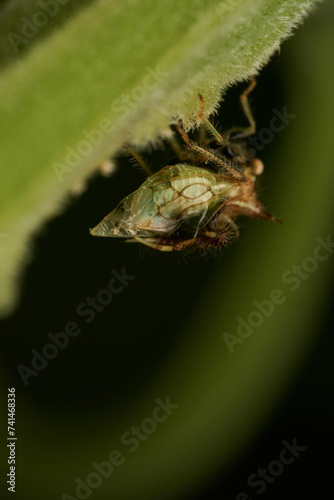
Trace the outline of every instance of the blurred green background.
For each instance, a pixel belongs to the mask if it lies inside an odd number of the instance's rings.
[[[126,158],[118,157],[118,171],[110,179],[95,176],[83,196],[69,200],[66,212],[53,220],[34,237],[34,259],[23,271],[21,302],[14,314],[1,322],[3,387],[17,388],[17,499],[58,499],[64,492],[75,497],[75,479],[85,480],[94,470],[92,463],[105,461],[113,450],[120,450],[126,460],[88,496],[95,499],[174,499],[235,498],[244,491],[253,499],[259,495],[246,483],[249,476],[278,457],[284,439],[308,447],[305,452],[267,487],[261,498],[302,498],[307,491],[320,498],[330,480],[331,453],[327,446],[334,414],[332,388],[332,286],[334,255],[319,263],[315,272],[305,272],[296,291],[282,281],[283,273],[292,272],[292,265],[306,265],[318,244],[317,239],[333,235],[333,210],[334,152],[333,148],[334,102],[332,92],[334,85],[333,3],[322,4],[260,74],[252,99],[259,131],[269,127],[275,109],[297,115],[258,153],[267,168],[259,182],[261,199],[272,213],[284,221],[282,225],[242,220],[240,239],[215,258],[165,255],[116,241],[91,238],[88,231],[143,179]],[[68,346],[25,386],[17,371],[17,364],[29,365],[32,347],[40,351],[49,340],[47,334],[61,332],[69,321],[77,321],[82,333],[71,339]],[[231,353],[222,337],[226,331],[236,336],[238,316],[245,319],[256,309],[253,302],[267,300],[275,289],[281,289],[287,299]],[[75,310],[88,297],[94,297],[108,284],[112,268],[120,272],[123,267],[136,278],[87,325]],[[157,397],[164,401],[169,396],[172,403],[180,406],[132,453],[120,440],[123,434],[152,416]],[[218,117],[223,128],[243,120],[238,101],[243,85],[228,92]],[[157,169],[172,155],[167,148],[147,154]],[[1,473],[4,479],[8,467],[4,459]]]

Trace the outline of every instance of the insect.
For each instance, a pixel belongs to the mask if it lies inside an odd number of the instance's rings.
[[[204,98],[199,94],[200,106],[199,117],[206,131],[211,137],[206,139],[200,144],[192,141],[179,122],[172,125],[180,138],[174,136],[169,139],[178,159],[155,173],[151,172],[141,156],[129,145],[124,146],[148,174],[147,180],[134,192],[121,201],[114,210],[101,221],[90,233],[95,236],[116,237],[140,243],[161,251],[179,251],[189,248],[204,250],[214,247],[224,247],[233,239],[239,237],[239,230],[235,221],[240,215],[279,222],[277,218],[270,215],[262,204],[258,201],[255,184],[257,176],[263,172],[264,164],[247,149],[244,139],[255,134],[256,126],[249,105],[248,96],[256,84],[255,79],[251,79],[249,85],[240,97],[242,107],[249,124],[247,128],[235,127],[221,135],[204,115]]]

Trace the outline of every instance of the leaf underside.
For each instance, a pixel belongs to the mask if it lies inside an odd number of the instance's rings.
[[[187,2],[142,0],[110,1],[86,1],[81,9],[59,4],[59,11],[43,28],[25,28],[28,21],[34,25],[36,13],[42,11],[37,1],[3,4],[0,25],[3,70],[1,80],[0,106],[2,120],[0,159],[3,179],[0,185],[0,232],[3,236],[0,243],[0,275],[1,279],[0,310],[7,312],[13,308],[19,274],[19,264],[29,256],[30,235],[44,222],[62,208],[68,194],[80,188],[97,166],[113,155],[126,140],[144,145],[165,133],[172,118],[180,117],[188,128],[198,116],[198,91],[204,95],[207,116],[214,111],[225,89],[257,72],[313,6],[315,2],[306,0],[238,0],[225,2],[194,0]]]

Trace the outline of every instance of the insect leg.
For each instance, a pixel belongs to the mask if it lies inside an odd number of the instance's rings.
[[[124,147],[129,154],[132,155],[137,162],[143,169],[147,174],[149,176],[151,176],[153,173],[148,166],[139,153],[133,149],[130,145],[126,143],[123,147]]]
[[[215,229],[218,231],[225,230],[232,230],[234,237],[238,239],[240,232],[238,227],[234,220],[229,216],[223,213],[221,213],[217,218],[215,225]]]
[[[254,77],[252,77],[248,86],[240,96],[240,100],[243,111],[249,123],[249,126],[245,128],[237,127],[232,128],[228,132],[229,135],[233,134],[233,139],[241,139],[256,134],[256,124],[249,104],[248,97],[256,85],[256,81]]]
[[[167,139],[177,156],[181,161],[183,161],[189,159],[189,151],[188,151],[180,146],[180,145],[176,139],[175,136],[169,136],[171,137],[167,137]]]
[[[192,151],[196,153],[205,163],[210,161],[222,167],[226,170],[235,178],[239,180],[243,178],[243,174],[235,168],[232,162],[219,156],[213,151],[204,148],[198,145],[191,141],[190,141],[187,147]]]
[[[190,139],[188,135],[183,129],[180,124],[176,123],[174,125],[175,128],[179,133],[181,137],[187,146],[190,142]]]
[[[204,99],[202,95],[198,93],[198,96],[200,100],[200,104],[199,117],[210,134],[214,137],[218,144],[222,145],[223,146],[228,144],[228,141],[219,133],[211,122],[205,117],[204,112]]]
[[[184,250],[186,248],[194,246],[196,244],[197,238],[181,239],[153,238],[148,238],[134,237],[133,240],[126,240],[129,241],[134,241],[155,249],[161,251],[167,252]]]

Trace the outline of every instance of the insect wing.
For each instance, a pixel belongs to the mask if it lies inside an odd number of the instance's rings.
[[[91,234],[95,236],[110,237],[130,237],[134,235],[134,233],[131,229],[130,221],[131,217],[131,208],[133,199],[136,195],[137,191],[132,193],[122,200],[115,209],[111,212],[95,227],[91,230]]]
[[[128,196],[119,203],[117,207],[92,230],[91,234],[97,236],[120,237],[149,237],[157,235],[168,237],[182,225],[185,225],[192,234],[196,235],[199,228],[203,227],[217,209],[217,203],[224,195],[225,189],[219,189],[217,176],[209,170],[186,164],[178,164],[171,166],[167,166],[147,179],[138,190]]]
[[[144,237],[153,236],[158,233],[167,236],[171,234],[179,224],[178,220],[168,217],[164,217],[159,214],[159,208],[154,197],[154,190],[147,180],[139,189],[128,196],[119,203],[117,207],[100,222],[90,233],[95,236],[116,237]],[[165,189],[162,183],[159,183],[160,191],[165,193]]]

